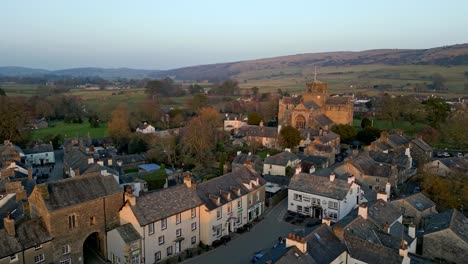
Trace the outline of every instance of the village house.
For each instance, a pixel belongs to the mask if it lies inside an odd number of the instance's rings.
[[[43,118],[41,119],[34,119],[28,122],[28,127],[31,129],[35,129],[33,130],[48,128],[48,122]]]
[[[119,222],[118,211],[122,204],[122,193],[114,178],[110,176],[94,175],[96,176],[78,177],[37,185],[28,199],[30,211],[30,218],[35,219],[41,218],[47,231],[52,238],[51,257],[43,261],[50,263],[83,263],[83,251],[91,248],[104,258],[107,254],[107,245],[106,232],[118,226]]]
[[[422,166],[424,164],[432,160],[433,151],[432,147],[423,140],[422,137],[418,137],[412,140],[411,139],[410,147],[411,155],[417,164],[418,166]]]
[[[228,114],[226,113],[224,117],[223,123],[224,131],[228,131],[230,132],[237,133],[238,132],[240,127],[247,125],[248,120],[247,116],[232,114]]]
[[[13,144],[8,140],[5,140],[3,144],[1,145],[0,146],[0,160],[1,164],[0,165],[1,167],[5,167],[9,165],[12,161],[21,162],[22,158],[24,158],[24,153],[22,149],[17,146]]]
[[[107,258],[111,263],[134,264],[141,263],[142,238],[140,234],[135,229],[132,224],[128,223],[120,226],[112,230],[107,233],[108,243],[108,253]]]
[[[294,212],[308,216],[321,219],[328,216],[332,222],[337,222],[349,213],[361,203],[361,190],[359,184],[356,183],[354,177],[345,175],[345,179],[338,178],[331,170],[326,169],[321,171],[324,175],[302,173],[298,173],[293,176],[288,187],[288,210]]]
[[[68,152],[64,153],[64,163],[63,163],[65,175],[69,177],[83,176],[98,175],[113,175],[118,182],[117,176],[118,178],[119,173],[111,168],[104,165],[104,161],[100,160],[96,161],[92,154],[84,152],[82,149],[74,148]]]
[[[387,164],[394,166],[396,166],[397,172],[397,183],[401,183],[405,182],[412,173],[411,168],[412,168],[411,159],[404,153],[400,151],[396,151],[390,150],[388,153],[373,151],[366,152],[375,162]]]
[[[263,175],[271,175],[286,176],[288,166],[292,171],[296,168],[299,163],[300,165],[300,160],[298,156],[293,153],[289,150],[287,150],[272,156],[268,155],[265,159],[263,167]]]
[[[138,166],[146,163],[146,160],[144,156],[140,154],[129,154],[131,155],[126,155],[114,156],[112,159],[112,163],[114,166],[116,165],[122,168],[122,170],[126,171],[130,171],[135,170],[133,171],[138,171]]]
[[[214,241],[219,240],[224,236],[226,236],[263,215],[265,208],[265,186],[266,182],[258,173],[254,171],[249,163],[242,167],[235,167],[232,172],[223,175],[208,181],[198,184],[196,188],[198,195],[203,203],[200,209],[200,239],[204,244],[211,245]]]
[[[263,125],[262,121],[259,126],[250,125],[246,125],[242,126],[239,130],[239,134],[245,136],[245,143],[250,146],[254,145],[261,146],[267,148],[277,149],[279,146],[278,139],[278,135],[281,128],[271,127],[267,127]]]
[[[28,149],[24,149],[25,159],[25,163],[29,165],[35,166],[39,165],[54,164],[55,162],[55,158],[54,151],[52,143],[46,144],[48,143],[38,143],[33,146],[33,147]]]
[[[404,220],[403,218],[405,224],[413,224],[417,227],[421,227],[422,220],[429,216],[437,213],[436,204],[422,193],[418,192],[418,193],[414,194],[395,200],[391,202],[401,208],[404,208]]]
[[[434,160],[423,165],[424,171],[442,176],[445,176],[457,174],[464,175],[468,174],[468,157],[453,157],[449,158]]]
[[[360,182],[365,185],[363,188],[367,188],[377,191],[386,191],[391,186],[396,187],[398,183],[398,171],[396,163],[391,165],[386,163],[377,162],[370,158],[367,153],[363,153],[351,160],[347,160],[344,165],[345,171],[354,176]]]
[[[307,129],[303,130],[301,134],[305,139],[301,141],[300,145],[303,149],[305,155],[312,155],[325,157],[328,159],[328,163],[332,166],[335,162],[335,155],[341,153],[340,142],[340,136],[337,134],[327,129],[319,128],[321,129]]]
[[[251,165],[255,170],[257,172],[261,174],[263,170],[263,161],[261,157],[257,155],[252,154],[251,152],[247,153],[243,153],[240,151],[238,151],[236,156],[233,160],[232,163],[232,167],[240,166],[244,166],[244,164],[248,163],[252,164]]]
[[[329,166],[329,161],[330,160],[325,157],[321,156],[317,156],[311,155],[312,156],[307,156],[301,157],[301,171],[308,173],[313,173],[323,168],[328,168]]]
[[[441,213],[432,215],[426,218],[424,222],[424,232],[422,235],[423,255],[443,260],[454,263],[466,263],[466,252],[468,252],[468,219],[460,211],[453,209]]]
[[[136,128],[136,132],[138,133],[145,134],[151,134],[155,133],[155,128],[150,124],[145,121],[145,122]]]
[[[201,226],[200,219],[202,201],[198,198],[196,187],[191,181],[190,177],[186,177],[183,184],[157,191],[150,192],[137,198],[131,194],[131,189],[127,189],[125,195],[126,204],[119,211],[121,225],[131,224],[138,234],[143,238],[141,242],[142,246],[141,261],[144,263],[154,263],[182,252],[186,249],[198,246],[200,239]],[[120,252],[123,250],[122,246],[110,249],[111,252]]]

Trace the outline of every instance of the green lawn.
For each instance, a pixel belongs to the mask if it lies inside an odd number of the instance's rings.
[[[373,121],[374,127],[384,130],[398,129],[402,130],[408,135],[413,135],[415,134],[422,129],[425,125],[421,123],[416,123],[413,127],[409,122],[405,121],[395,121],[395,127],[393,127],[390,121],[382,120],[377,120],[377,119]],[[359,129],[360,129],[361,124],[361,120],[357,119],[353,119],[353,126]]]
[[[59,122],[49,122],[49,128],[44,129],[32,130],[32,139],[41,139],[48,135],[53,135],[60,134],[66,138],[74,137],[77,136],[81,137],[89,135],[93,138],[102,138],[107,135],[106,131],[107,129],[106,124],[101,124],[100,128],[91,128],[89,122],[83,122],[82,124],[66,123],[61,121]]]

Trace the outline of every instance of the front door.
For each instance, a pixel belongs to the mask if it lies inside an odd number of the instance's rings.
[[[182,242],[179,241],[175,242],[175,254],[176,254],[180,253],[181,249],[181,243]]]

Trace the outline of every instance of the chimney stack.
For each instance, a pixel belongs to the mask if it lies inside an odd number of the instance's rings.
[[[364,203],[360,205],[358,211],[358,215],[362,217],[363,219],[367,219],[368,213],[368,208],[366,204]]]
[[[402,239],[401,245],[399,251],[399,255],[404,258],[407,258],[408,256],[408,248],[405,241],[403,240]]]
[[[131,186],[127,185],[125,188],[124,200],[125,202],[128,201],[132,206],[136,204],[136,197],[133,195]]]
[[[335,174],[332,172],[329,177],[329,178],[332,183],[335,179]]]
[[[296,165],[295,174],[296,175],[302,172],[302,170],[301,165],[298,165],[297,167]]]
[[[387,195],[387,200],[389,200],[391,192],[391,186],[390,181],[387,181],[385,188],[385,191]]]
[[[12,219],[11,214],[10,212],[7,212],[5,217],[4,220],[4,226],[6,234],[10,236],[15,236],[16,234],[15,225],[15,221],[16,220]]]
[[[327,216],[326,216],[322,218],[322,224],[326,224],[328,226],[332,225],[331,224],[331,218]]]
[[[296,246],[302,253],[306,253],[307,251],[307,243],[304,238],[300,238],[299,236],[294,235],[290,233],[287,237],[286,240],[286,248],[293,246]]]
[[[416,229],[414,224],[412,222],[408,227],[408,234],[411,238],[415,238],[416,236]]]
[[[108,158],[108,166],[112,166],[113,165],[113,161],[112,158]]]
[[[243,152],[241,151],[237,151],[237,156],[241,154]]]
[[[387,201],[388,197],[387,198],[387,193],[383,191],[379,191],[377,194],[377,200],[382,199],[380,200]]]
[[[104,163],[102,159],[99,159],[97,163],[99,165],[104,166]]]
[[[350,175],[349,177],[348,175],[348,184],[350,184],[354,182],[355,180],[355,179],[354,175]]]
[[[33,178],[33,171],[31,166],[29,166],[28,169],[28,180],[32,180]]]
[[[88,157],[88,164],[93,164],[94,162],[94,158],[92,157]]]
[[[192,180],[190,174],[186,172],[185,174],[184,172],[184,184],[187,186],[185,187],[191,188],[192,186]]]

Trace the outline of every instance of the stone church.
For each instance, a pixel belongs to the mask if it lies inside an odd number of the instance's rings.
[[[278,120],[280,126],[289,125],[301,130],[310,128],[315,129],[321,128],[327,130],[334,124],[347,124],[351,125],[353,120],[353,104],[350,97],[337,96],[335,97],[328,94],[327,84],[316,80],[306,84],[307,91],[302,94],[302,97],[283,97],[279,102]]]

